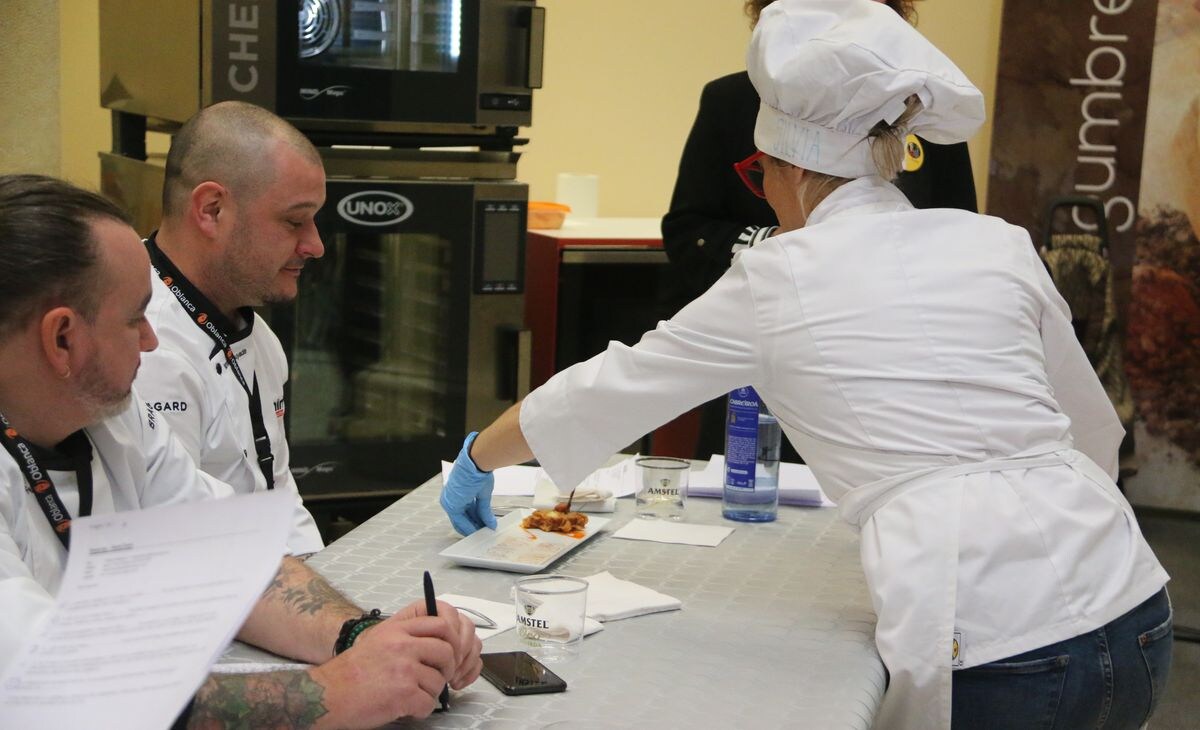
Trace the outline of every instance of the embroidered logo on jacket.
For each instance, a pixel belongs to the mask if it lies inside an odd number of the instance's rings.
[[[188,403],[185,401],[158,401],[156,402],[147,402],[147,407],[156,411],[161,412],[165,411],[172,412],[184,412],[188,410]]]

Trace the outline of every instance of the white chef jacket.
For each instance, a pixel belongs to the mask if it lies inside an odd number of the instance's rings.
[[[257,459],[249,410],[250,399],[212,339],[193,322],[170,290],[152,273],[152,298],[146,314],[159,339],[158,349],[144,355],[135,383],[149,406],[171,423],[172,431],[201,469],[229,484],[241,495],[268,489]],[[287,491],[295,497],[293,525],[287,542],[290,553],[300,555],[319,551],[324,545],[314,520],[302,501],[291,469],[284,419],[285,413],[284,386],[288,377],[288,365],[279,339],[256,313],[246,328],[236,333],[225,333],[248,385],[252,387],[257,375],[263,417],[273,454],[274,489]]]
[[[148,410],[135,393],[129,407],[121,413],[83,431],[92,445],[91,465],[93,498],[91,514],[103,514],[231,496],[231,487],[199,471],[170,433],[169,426],[155,412]],[[23,471],[6,450],[0,450],[0,618],[0,674],[19,646],[52,607],[66,565],[67,553],[29,489]],[[79,497],[76,472],[69,466],[48,461],[41,464],[48,472],[69,515],[79,516]]]
[[[1115,619],[1158,591],[1168,581],[1113,480],[1122,428],[1070,326],[1069,311],[1048,277],[1025,231],[998,219],[949,209],[915,210],[899,190],[876,176],[845,183],[816,207],[805,228],[772,238],[737,256],[732,267],[708,292],[630,347],[614,342],[604,352],[553,377],[523,402],[519,424],[535,455],[556,484],[575,484],[623,445],[699,403],[741,386],[754,385],[845,518],[861,529],[860,555],[878,618],[876,641],[891,678],[878,726],[924,728],[949,727],[951,668],[976,666],[1085,633]],[[952,660],[953,639],[961,652]]]

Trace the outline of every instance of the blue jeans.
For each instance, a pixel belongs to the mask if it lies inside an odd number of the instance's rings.
[[[1097,630],[992,663],[953,672],[952,723],[954,730],[1016,728],[1026,729],[1139,728],[1151,717],[1166,687],[1172,655],[1172,612],[1165,588],[1139,606]]]

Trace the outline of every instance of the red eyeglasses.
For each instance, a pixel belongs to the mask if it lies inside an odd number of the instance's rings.
[[[761,160],[766,155],[761,151],[757,151],[740,162],[735,163],[733,167],[739,177],[752,194],[760,198],[766,198],[763,187],[764,172]]]

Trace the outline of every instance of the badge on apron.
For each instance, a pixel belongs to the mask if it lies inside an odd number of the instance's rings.
[[[961,668],[964,663],[963,654],[962,635],[960,631],[955,631],[952,646],[952,668]]]
[[[905,145],[905,154],[903,168],[904,172],[914,172],[920,169],[924,162],[924,152],[922,144],[916,135],[910,134],[906,136]]]

